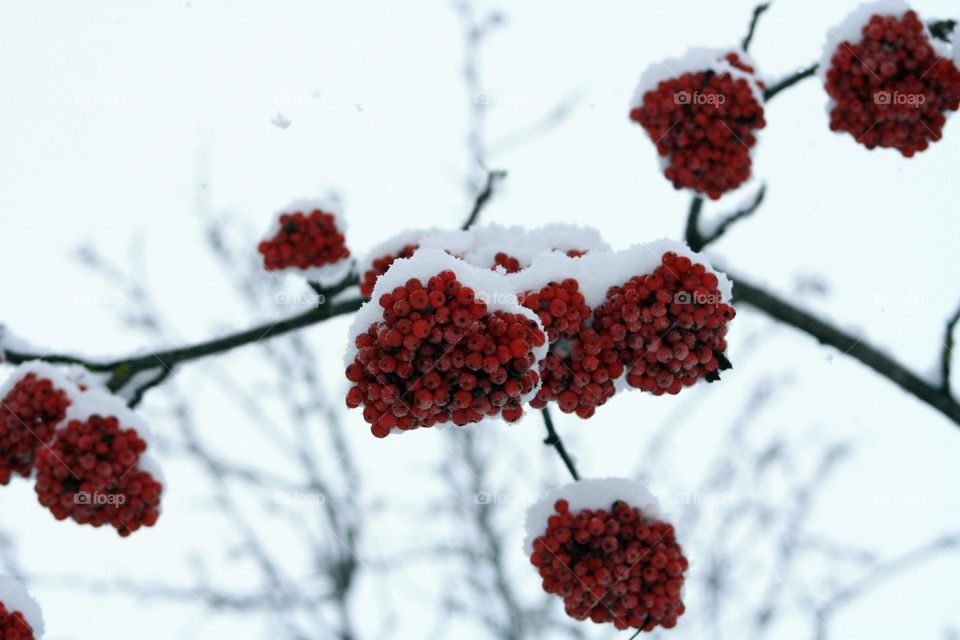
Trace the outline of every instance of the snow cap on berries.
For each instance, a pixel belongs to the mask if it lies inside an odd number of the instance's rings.
[[[400,258],[410,258],[425,239],[444,234],[444,230],[437,228],[428,229],[411,229],[400,232],[373,246],[358,263],[358,270],[361,278],[360,287],[361,295],[365,298],[370,298],[378,277],[387,271],[394,261]]]
[[[860,6],[829,32],[818,72],[829,96],[828,111],[831,130],[848,133],[867,148],[895,148],[905,157],[911,157],[942,137],[942,130],[947,116],[960,107],[960,68],[950,57],[950,46],[934,39],[920,18],[902,0],[885,0]]]
[[[72,380],[56,367],[40,361],[34,361],[19,365],[0,387],[0,472],[0,485],[6,485],[14,473],[28,478],[32,472],[36,452],[47,445],[53,437],[57,425],[65,418],[68,408],[80,392]]]
[[[42,611],[39,605],[22,584],[11,576],[0,575],[0,637],[4,640],[32,640],[41,638],[45,632]]]
[[[613,623],[618,629],[634,628],[650,631],[658,626],[672,628],[684,611],[682,596],[684,574],[689,564],[677,540],[674,527],[660,515],[656,500],[642,482],[620,478],[580,480],[551,491],[527,511],[525,551],[540,574],[544,591],[563,598],[566,613],[574,619]]]
[[[677,189],[686,188],[716,199],[745,182],[751,176],[752,152],[756,142],[756,131],[765,127],[762,86],[743,52],[703,49],[692,49],[682,57],[651,66],[642,75],[631,104],[630,118],[642,126],[656,145],[666,176]]]
[[[359,310],[350,329],[345,360],[347,377],[353,384],[346,397],[349,408],[364,406],[364,416],[375,436],[383,437],[396,430],[407,430],[451,421],[459,426],[497,415],[513,422],[521,417],[523,405],[535,394],[540,382],[538,363],[546,352],[546,337],[536,315],[520,305],[504,275],[469,265],[440,250],[420,249],[411,258],[398,260],[377,280],[372,299]]]
[[[341,282],[348,274],[352,265],[350,253],[345,241],[346,221],[340,212],[339,205],[332,201],[303,199],[294,201],[274,214],[273,223],[258,248],[263,257],[264,268],[269,271],[282,271],[294,273],[322,286],[332,286]]]
[[[65,418],[48,447],[38,451],[36,458],[37,478],[35,488],[40,503],[51,511],[58,520],[70,518],[81,524],[112,525],[123,538],[143,526],[152,526],[159,516],[163,480],[157,465],[147,454],[149,431],[147,425],[118,398],[98,390],[90,390],[82,393],[70,407]]]

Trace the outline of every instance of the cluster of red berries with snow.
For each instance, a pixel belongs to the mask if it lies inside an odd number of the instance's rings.
[[[0,485],[8,484],[13,473],[26,477],[31,475],[37,450],[46,445],[52,438],[57,424],[62,421],[70,404],[70,399],[64,390],[56,387],[51,380],[37,377],[35,373],[30,372],[18,380],[3,398],[0,407]]]
[[[434,276],[413,276],[377,297],[366,309],[379,310],[379,316],[371,322],[358,313],[360,333],[354,337],[355,354],[345,373],[353,385],[346,396],[349,408],[364,406],[364,417],[376,437],[386,437],[393,429],[406,430],[449,422],[459,426],[480,421],[487,416],[500,416],[510,422],[521,418],[523,402],[539,385],[537,363],[546,339],[537,322],[514,302],[517,312],[506,309],[491,309],[475,289],[458,277],[456,259],[439,252],[423,251],[403,263],[399,263],[387,274],[394,277],[406,269],[412,273],[422,263]],[[436,264],[454,268],[435,268]]]
[[[676,188],[688,188],[716,199],[744,183],[751,175],[751,150],[756,142],[755,132],[765,126],[761,84],[754,76],[752,67],[741,54],[696,50],[681,60],[674,60],[649,70],[641,80],[630,118],[644,128],[665,160],[664,174]]]
[[[303,202],[292,205],[278,215],[278,219],[268,238],[260,242],[258,248],[263,257],[264,268],[269,271],[295,269],[312,273],[319,269],[328,268],[349,258],[350,252],[346,245],[343,222],[330,206]]]
[[[0,575],[0,640],[34,640],[41,637],[44,632],[43,616],[40,607],[21,584],[10,576]]]
[[[580,481],[553,491],[527,512],[527,550],[531,563],[538,569],[544,591],[563,598],[566,613],[574,619],[613,624],[619,629],[634,628],[651,632],[655,627],[673,628],[684,611],[681,593],[688,562],[677,541],[673,526],[654,515],[654,508],[645,501],[635,502],[637,494],[645,493],[630,481],[621,479],[592,479]]]
[[[450,421],[460,425],[499,415],[512,422],[521,416],[524,403],[537,410],[555,402],[561,411],[587,419],[621,388],[632,387],[658,395],[677,392],[701,379],[713,382],[729,363],[725,357],[727,324],[733,317],[729,282],[683,244],[663,240],[622,251],[591,250],[581,257],[570,257],[568,250],[543,252],[518,271],[477,267],[438,248],[420,248],[411,258],[395,260],[375,284],[372,301],[366,304],[355,319],[346,361],[346,376],[352,384],[346,399],[349,408],[364,408],[364,416],[377,436]],[[500,317],[515,325],[503,340],[480,340],[491,331],[488,318]],[[501,302],[499,310],[491,311],[479,298]],[[466,290],[464,302],[445,289]],[[480,291],[469,287],[466,281],[482,282]],[[520,312],[528,313],[521,323]]]
[[[50,446],[38,452],[36,461],[37,479],[35,487],[40,503],[49,509],[58,520],[70,518],[80,524],[91,524],[96,527],[107,524],[114,527],[123,538],[143,526],[152,526],[157,521],[162,487],[152,474],[140,468],[140,461],[146,449],[146,443],[134,428],[122,428],[117,417],[94,414],[83,420],[71,420],[59,430]]]
[[[831,99],[830,126],[832,130],[846,132],[869,149],[880,147],[897,149],[904,157],[910,157],[941,138],[947,112],[956,111],[960,105],[960,71],[949,57],[941,55],[924,25],[914,11],[904,11],[894,15],[879,14],[867,15],[860,10],[834,31],[828,42],[825,62],[821,64],[826,90]]]
[[[594,325],[601,334],[611,338],[620,360],[627,368],[626,382],[631,386],[658,395],[665,393],[676,394],[685,386],[691,386],[702,378],[712,381],[717,378],[717,372],[730,366],[725,356],[727,324],[735,315],[734,308],[725,302],[719,288],[719,279],[702,264],[692,262],[688,257],[668,252],[662,256],[661,263],[651,274],[636,276],[621,286],[612,288],[603,304],[596,309]]]
[[[372,295],[377,279],[387,271],[394,261],[398,259],[411,257],[418,248],[418,244],[406,244],[397,251],[376,257],[371,260],[370,268],[364,271],[360,285],[360,292],[363,297],[369,299]]]
[[[5,485],[13,472],[28,478],[36,471],[35,489],[39,502],[50,510],[57,519],[71,518],[79,524],[111,525],[124,537],[143,526],[152,526],[158,518],[162,487],[155,474],[144,469],[147,444],[143,438],[146,428],[121,400],[102,391],[78,384],[55,367],[39,362],[29,362],[20,366],[4,386],[3,407],[0,411],[0,479]]]
[[[560,282],[551,282],[538,290],[522,295],[522,303],[537,314],[548,335],[549,350],[541,366],[542,385],[536,396],[530,403],[532,408],[541,409],[555,401],[564,413],[575,413],[582,418],[589,418],[595,413],[595,409],[615,394],[614,380],[621,376],[623,370],[609,339],[601,336],[588,324],[592,317],[592,310],[587,303],[576,279],[568,278]]]

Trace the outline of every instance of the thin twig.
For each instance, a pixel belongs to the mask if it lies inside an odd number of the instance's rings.
[[[688,213],[685,234],[685,238],[687,243],[693,251],[700,251],[704,244],[700,231],[699,226],[700,217],[704,201],[702,196],[697,195],[692,198]]]
[[[742,42],[741,47],[744,52],[748,51],[754,35],[760,16],[769,9],[771,3],[767,2],[759,5],[754,9],[748,32]]]
[[[787,77],[775,84],[768,87],[764,90],[764,98],[765,102],[770,100],[779,93],[784,90],[815,74],[819,66],[817,63],[798,71],[792,75]]]
[[[951,368],[952,352],[954,345],[954,332],[960,319],[960,306],[948,320],[945,333],[944,342],[944,346],[941,357],[941,387],[943,392],[951,397]]]
[[[572,476],[576,480],[580,480],[580,476],[572,459],[565,447],[563,442],[554,427],[551,415],[547,407],[541,410],[548,436],[543,440],[544,444],[554,447]]]
[[[944,42],[952,43],[951,34],[958,24],[956,20],[951,20],[941,20],[928,23],[928,27],[933,37]]]
[[[506,171],[498,170],[489,170],[487,174],[486,182],[484,187],[477,195],[472,209],[467,219],[460,228],[466,230],[478,221],[480,214],[487,203],[493,195],[497,185],[507,175]]]
[[[762,185],[754,199],[749,205],[726,216],[712,233],[701,236],[698,230],[698,236],[700,240],[698,251],[719,239],[738,221],[751,215],[759,208],[764,199],[766,191],[766,184]]]

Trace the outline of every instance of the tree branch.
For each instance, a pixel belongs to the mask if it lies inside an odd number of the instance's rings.
[[[580,480],[580,476],[573,460],[567,451],[559,435],[555,430],[551,415],[547,407],[541,410],[548,436],[543,440],[544,444],[554,447],[557,452],[570,473],[574,480]]]
[[[467,219],[460,228],[463,230],[467,230],[478,221],[480,214],[487,203],[493,195],[498,183],[506,177],[506,171],[500,170],[488,170],[487,175],[486,182],[484,187],[477,195],[472,209]]]
[[[952,352],[954,345],[954,340],[953,335],[958,323],[960,320],[960,306],[947,321],[944,341],[944,347],[941,356],[941,388],[943,392],[952,397],[951,388],[951,368]]]
[[[766,189],[766,184],[762,185],[754,199],[749,205],[732,213],[727,215],[720,223],[713,232],[704,235],[700,233],[699,228],[695,229],[694,241],[696,239],[697,248],[688,238],[688,244],[696,251],[700,251],[704,248],[722,237],[736,222],[753,214],[760,206],[764,200]],[[690,217],[688,215],[688,225],[690,221]],[[697,212],[697,218],[699,218],[699,212]],[[688,227],[688,234],[691,232]],[[698,219],[693,221],[697,223]]]
[[[748,32],[742,42],[741,47],[744,52],[748,51],[754,35],[760,16],[769,9],[771,2],[767,2],[759,5],[755,8],[750,22]]]
[[[770,100],[782,91],[815,74],[819,66],[817,63],[800,70],[775,84],[764,89],[764,98],[765,102]]]
[[[860,338],[845,332],[753,284],[739,275],[725,271],[734,283],[734,301],[754,307],[771,317],[808,334],[823,344],[835,347],[845,355],[859,361],[942,414],[960,427],[960,405],[944,389],[923,379],[889,356]]]

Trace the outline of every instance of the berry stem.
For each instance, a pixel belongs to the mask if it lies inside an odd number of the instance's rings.
[[[818,68],[819,64],[814,64],[796,72],[792,75],[787,77],[773,85],[766,88],[764,92],[764,99],[766,103],[782,91],[790,87],[815,74]]]
[[[567,451],[563,442],[555,429],[548,407],[541,410],[548,436],[543,440],[544,444],[551,446],[555,449],[561,458],[574,480],[580,480],[580,476],[572,459]]]
[[[698,252],[704,247],[704,239],[700,232],[700,217],[704,201],[702,196],[697,195],[692,198],[688,213],[685,234],[685,238],[688,245],[693,251]]]
[[[747,34],[746,35],[742,42],[741,47],[744,52],[748,51],[754,35],[760,16],[769,9],[771,2],[767,2],[759,5],[754,9]]]
[[[506,177],[506,171],[500,170],[492,170],[487,172],[486,182],[483,188],[477,195],[472,209],[467,219],[460,228],[466,230],[478,221],[480,214],[487,203],[493,195],[498,183]]]
[[[699,196],[694,200],[700,200],[695,209],[693,202],[687,221],[686,239],[689,246],[695,251],[701,251],[707,246],[721,238],[735,224],[742,219],[748,217],[758,210],[764,199],[766,191],[765,183],[758,191],[752,202],[747,206],[725,216],[714,231],[704,235],[699,229],[699,219],[703,200]]]

